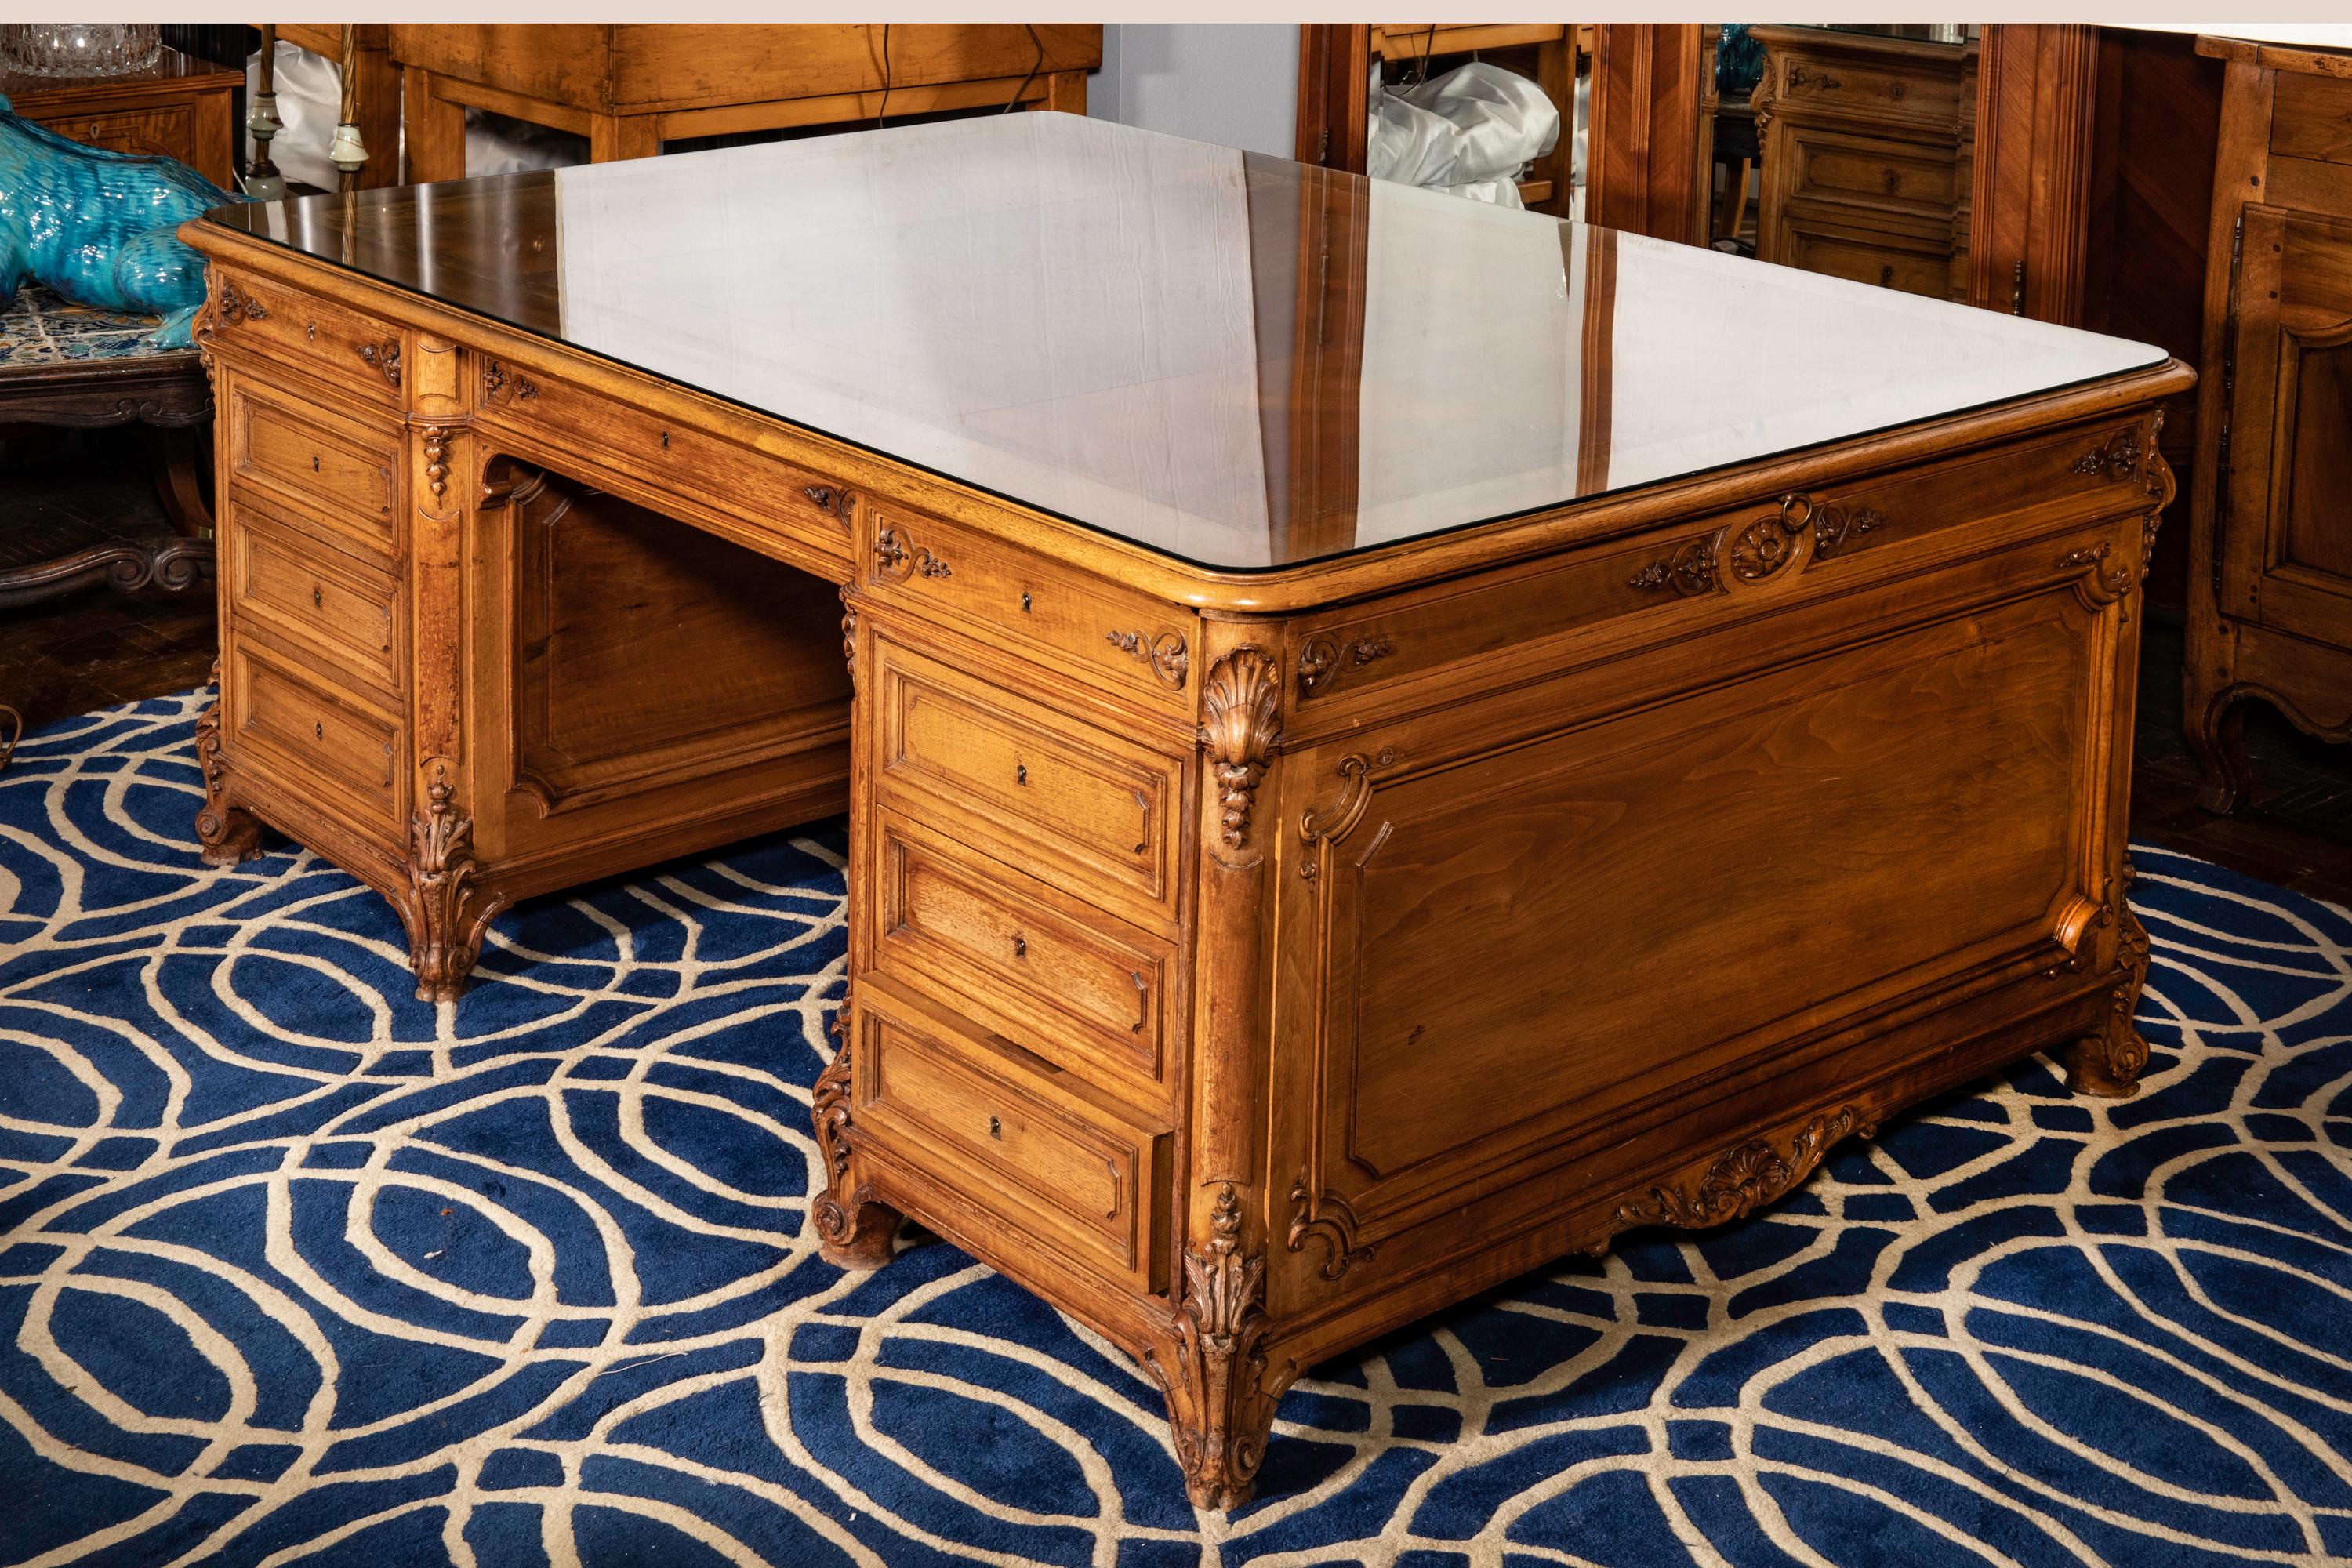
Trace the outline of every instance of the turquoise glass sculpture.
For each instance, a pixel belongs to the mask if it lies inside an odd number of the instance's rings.
[[[121,153],[83,146],[9,111],[8,100],[0,96],[0,310],[5,310],[26,280],[37,281],[74,302],[102,310],[163,315],[152,340],[159,348],[188,347],[191,323],[205,297],[205,260],[175,236],[179,225],[210,209],[239,200],[184,164],[170,158]]]

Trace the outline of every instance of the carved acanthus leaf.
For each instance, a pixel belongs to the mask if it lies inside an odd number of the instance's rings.
[[[1386,636],[1360,636],[1343,642],[1329,634],[1318,634],[1307,639],[1300,652],[1297,676],[1301,699],[1312,697],[1333,682],[1346,670],[1360,669],[1393,652],[1393,644]]]
[[[1227,848],[1241,849],[1246,843],[1254,795],[1280,732],[1280,662],[1276,657],[1255,645],[1244,644],[1216,661],[1204,682],[1199,741],[1209,755],[1221,807],[1221,837]]]
[[[1243,1217],[1234,1183],[1221,1180],[1213,1207],[1209,1239],[1183,1252],[1184,1284],[1171,1357],[1154,1347],[1146,1357],[1170,1394],[1173,1446],[1193,1502],[1203,1508],[1231,1509],[1246,1500],[1264,1457],[1271,1405],[1263,1389],[1266,1359],[1262,1343],[1270,1321],[1264,1309],[1265,1256],[1242,1250]]]
[[[2142,453],[2136,426],[2127,426],[2076,458],[2070,466],[2072,472],[2086,475],[2104,475],[2116,479],[2128,479],[2139,470]]]

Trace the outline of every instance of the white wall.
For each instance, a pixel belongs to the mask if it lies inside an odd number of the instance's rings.
[[[1295,145],[1299,28],[1288,24],[1105,24],[1103,66],[1087,80],[1090,116],[1210,142],[1285,157],[1291,156]]]

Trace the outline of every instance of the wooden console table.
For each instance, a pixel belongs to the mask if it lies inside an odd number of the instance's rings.
[[[2154,409],[2193,377],[2149,348],[1064,115],[994,118],[217,214],[185,231],[215,263],[200,338],[216,375],[224,501],[222,690],[200,733],[207,855],[236,858],[266,819],[382,889],[404,913],[424,994],[451,997],[503,902],[849,804],[851,931],[840,1050],[815,1086],[811,1223],[844,1268],[882,1265],[912,1215],[1138,1356],[1167,1391],[1176,1458],[1202,1507],[1247,1498],[1283,1391],[1312,1363],[1627,1226],[1713,1225],[1787,1193],[1836,1142],[2031,1050],[2060,1047],[2079,1091],[2131,1094],[2147,1055],[2130,1023],[2147,959],[2124,858],[2140,584],[2154,518],[2170,492]]]
[[[733,25],[711,24],[436,24],[391,26],[389,52],[404,85],[408,179],[415,184],[465,176],[464,109],[475,107],[587,136],[593,162],[654,155],[665,141],[1000,105],[1017,98],[1024,106],[1085,112],[1087,74],[1102,62],[1099,24]]]

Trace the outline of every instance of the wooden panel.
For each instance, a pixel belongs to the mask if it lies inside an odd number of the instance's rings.
[[[1776,258],[1784,264],[1808,271],[1937,298],[1948,295],[1950,277],[1949,241],[1928,237],[1908,242],[1884,230],[1874,231],[1809,213],[1792,212],[1783,216]]]
[[[663,23],[614,26],[611,95],[614,106],[636,109],[752,101],[902,87],[1000,79],[1016,82],[1026,74],[1092,69],[1101,64],[1100,24],[957,22],[950,24],[895,24],[888,30],[887,61],[882,27],[870,22],[753,26]]]
[[[887,798],[925,798],[924,812],[956,836],[1016,866],[1040,857],[1089,896],[1149,925],[1164,928],[1175,920],[1175,811],[1181,798],[1182,763],[970,676],[885,638],[877,639],[875,693],[881,789]]]
[[[2352,164],[2352,80],[2340,80],[2315,75],[2290,73],[2278,77],[2274,92],[2270,146],[2275,155]]]
[[[2083,307],[2084,252],[2089,227],[2089,179],[2097,86],[2095,30],[2084,26],[1999,24],[1987,26],[1981,47],[1978,91],[1968,303],[2069,325],[2079,324]]]
[[[1165,1139],[1065,1097],[1049,1097],[1033,1083],[1037,1071],[977,1045],[950,1046],[946,1031],[867,1012],[861,1016],[857,1124],[891,1139],[893,1153],[922,1169],[969,1173],[954,1184],[976,1203],[1024,1231],[1033,1241],[1148,1289],[1159,1272],[1153,1211],[1160,1202],[1156,1174],[1165,1166]]]
[[[347,555],[323,547],[305,532],[274,519],[247,502],[236,502],[223,531],[227,549],[230,590],[236,616],[265,621],[282,636],[322,656],[389,699],[399,690],[400,670],[394,654],[398,592],[392,578],[361,570]]]
[[[242,376],[231,377],[227,437],[228,470],[236,483],[262,489],[325,525],[336,537],[387,558],[395,551],[399,536],[396,511],[399,448],[394,437],[334,413],[316,401],[299,402]]]
[[[1175,952],[1167,944],[1089,909],[893,811],[880,811],[873,820],[879,862],[874,955],[877,971],[932,995],[1034,1053],[1097,1084],[1143,1089],[1147,1102],[1164,1110]]]
[[[238,744],[264,753],[257,761],[289,769],[314,796],[314,805],[381,838],[404,835],[401,729],[394,719],[309,677],[284,654],[273,652],[250,635],[236,638],[228,647],[225,673],[230,687],[224,725]]]
[[[665,788],[846,739],[850,685],[839,651],[837,603],[832,584],[625,501],[559,477],[534,473],[508,498],[515,577],[511,650],[514,778],[546,815]]]
[[[971,530],[894,508],[871,514],[874,533],[866,566],[866,579],[881,603],[899,598],[929,616],[944,616],[979,636],[1040,658],[1128,697],[1174,715],[1190,715],[1191,645],[1195,633],[1194,617],[1182,609],[1086,574],[1058,568]]]
[[[1520,1152],[1556,1147],[1571,1130],[1605,1125],[1666,1084],[1692,1085],[1904,995],[1993,963],[2034,963],[2098,889],[2076,886],[2092,833],[2083,793],[2099,768],[2113,611],[2093,612],[2071,591],[2013,598],[1990,564],[1965,572],[1977,606],[1866,647],[1769,671],[1597,722],[1576,723],[1577,686],[1512,700],[1571,720],[1533,743],[1477,744],[1478,704],[1336,742],[1292,759],[1341,794],[1315,806],[1298,921],[1312,923],[1319,1053],[1315,1168],[1350,1215],[1359,1241]],[[1750,658],[1780,634],[1768,626],[1707,652],[1709,668]]]
[[[1586,216],[1592,224],[1685,243],[1703,243],[1706,236],[1698,231],[1701,130],[1698,111],[1707,30],[1697,25],[1595,24],[1593,33],[1588,134],[1590,152]]]

